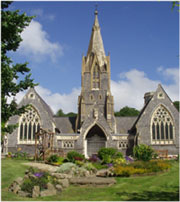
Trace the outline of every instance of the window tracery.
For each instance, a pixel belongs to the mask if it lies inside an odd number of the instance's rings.
[[[164,106],[160,105],[155,111],[152,117],[151,125],[152,143],[153,144],[173,144],[174,136],[174,127],[173,120],[170,114],[166,108]]]
[[[118,142],[118,147],[121,149],[126,149],[128,146],[128,141],[126,140],[122,140]]]
[[[40,118],[36,110],[32,107],[31,107],[21,116],[19,124],[19,142],[22,143],[26,143],[24,144],[30,143],[34,143],[35,139],[35,134],[40,128]]]
[[[62,141],[62,147],[65,148],[69,149],[74,148],[74,141]]]
[[[93,75],[92,84],[92,88],[95,89],[99,89],[100,87],[100,70],[98,65],[96,64],[93,70],[93,74],[92,77]]]

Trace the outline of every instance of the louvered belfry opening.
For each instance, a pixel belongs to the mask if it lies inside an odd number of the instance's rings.
[[[87,143],[87,153],[90,158],[93,154],[97,154],[100,148],[105,147],[106,147],[106,137],[104,133],[101,128],[97,125],[96,125],[92,127],[89,131],[86,137]]]

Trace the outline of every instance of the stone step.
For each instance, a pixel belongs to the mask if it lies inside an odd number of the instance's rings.
[[[88,185],[103,186],[108,186],[112,185],[116,183],[116,180],[112,177],[105,178],[103,177],[82,177],[78,178],[71,178],[70,180],[70,184],[79,185],[86,185],[90,186]]]

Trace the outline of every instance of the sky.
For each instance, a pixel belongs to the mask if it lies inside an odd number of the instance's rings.
[[[144,93],[156,90],[160,82],[172,101],[179,100],[179,14],[177,10],[171,10],[172,3],[156,1],[152,2],[98,2],[98,17],[106,55],[110,54],[111,66],[111,91],[114,98],[114,110],[119,111],[122,107],[127,106],[136,108],[140,110],[143,106],[144,102]],[[29,62],[28,66],[31,70],[32,76],[35,82],[40,84],[35,89],[55,113],[61,108],[65,113],[72,112],[77,112],[77,103],[81,90],[81,71],[82,55],[86,55],[90,39],[94,18],[95,2],[49,2],[28,1],[24,2],[13,2],[9,8],[11,10],[19,9],[21,12],[25,12],[29,16],[36,16],[31,22],[29,26],[22,32],[21,36],[23,40],[16,52],[8,52],[14,62]],[[16,97],[18,103],[26,92],[21,92]]]

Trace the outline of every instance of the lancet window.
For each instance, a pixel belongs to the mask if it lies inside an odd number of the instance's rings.
[[[162,105],[160,105],[155,111],[152,117],[151,125],[152,143],[153,144],[173,144],[174,142],[174,135],[175,137],[174,130],[174,126],[172,117],[168,110]]]
[[[19,124],[19,143],[26,144],[30,144],[34,143],[35,139],[35,134],[40,128],[40,118],[36,110],[32,107],[31,107],[21,116]]]
[[[100,70],[98,65],[96,64],[93,70],[93,73],[92,78],[93,76],[92,81],[92,88],[95,89],[99,89],[100,87]]]

